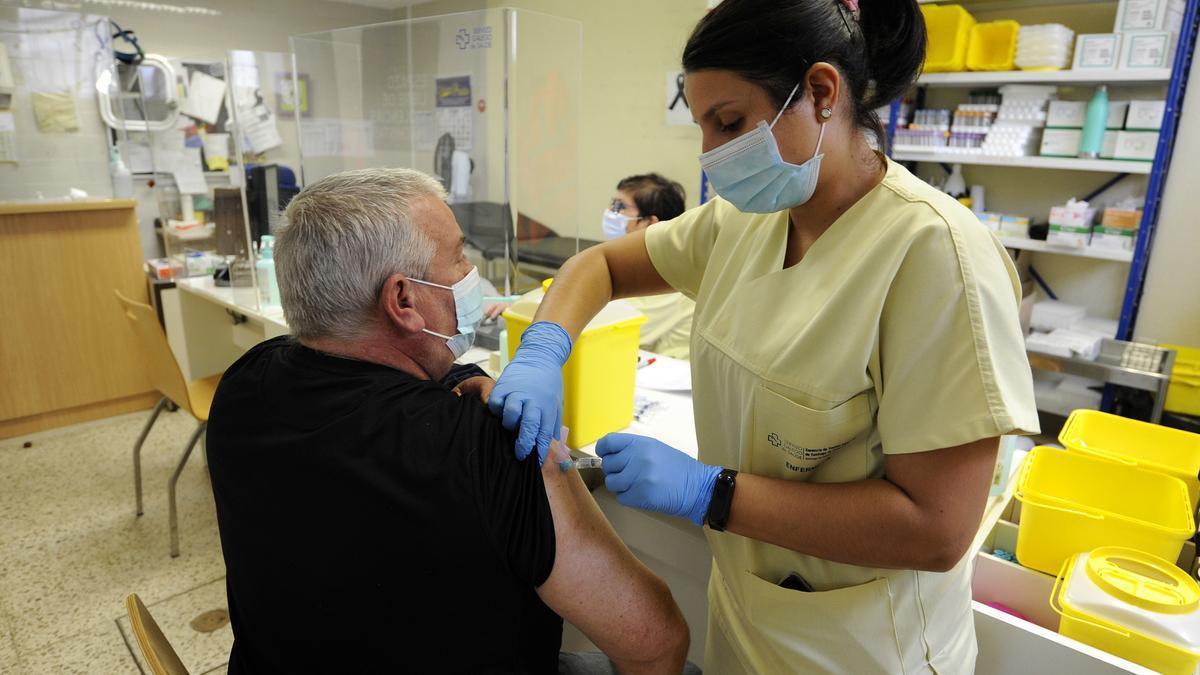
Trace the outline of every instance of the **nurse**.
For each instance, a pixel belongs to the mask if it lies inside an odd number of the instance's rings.
[[[518,433],[517,455],[545,448],[560,416],[562,367],[583,325],[611,299],[674,290],[697,299],[691,360],[699,461],[650,438],[612,433],[598,444],[608,488],[627,506],[679,516],[703,525],[713,553],[705,670],[720,673],[970,673],[976,653],[970,597],[971,542],[980,524],[1000,435],[1038,432],[1031,378],[1018,319],[1020,283],[1005,250],[968,210],[873,150],[882,132],[873,110],[906,93],[924,60],[925,28],[914,0],[739,0],[725,0],[696,26],[683,52],[687,100],[704,137],[700,162],[720,197],[669,221],[580,253],[562,269],[489,402]]]

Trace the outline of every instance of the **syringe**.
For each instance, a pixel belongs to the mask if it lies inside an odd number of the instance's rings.
[[[584,457],[576,459],[563,461],[559,464],[561,471],[567,471],[573,469],[597,469],[602,468],[603,458],[597,457]]]

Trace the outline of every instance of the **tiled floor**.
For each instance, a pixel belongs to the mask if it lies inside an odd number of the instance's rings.
[[[225,608],[224,573],[211,490],[201,451],[196,449],[178,484],[181,556],[173,560],[169,555],[166,483],[196,422],[184,412],[163,413],[143,448],[144,517],[135,518],[131,450],[148,411],[25,437],[0,441],[0,674],[93,673],[138,675],[144,671],[125,617],[124,596],[138,592],[192,674],[223,673],[233,637],[228,624],[207,634],[191,628],[191,621],[206,611]]]

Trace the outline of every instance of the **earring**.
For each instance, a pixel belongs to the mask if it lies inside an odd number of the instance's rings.
[[[828,107],[824,107],[820,112],[821,117],[826,120],[830,119],[832,116],[832,110]]]

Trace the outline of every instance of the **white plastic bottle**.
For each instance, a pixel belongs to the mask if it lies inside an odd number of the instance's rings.
[[[261,238],[260,257],[256,263],[257,281],[259,292],[260,306],[265,307],[276,307],[280,305],[280,298],[273,257],[274,236],[264,234]]]
[[[132,174],[121,159],[117,148],[113,147],[110,151],[110,171],[113,187],[113,198],[124,199],[132,198],[134,191]]]

